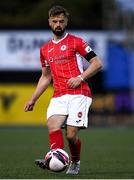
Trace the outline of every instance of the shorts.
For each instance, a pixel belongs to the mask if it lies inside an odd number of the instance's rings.
[[[88,127],[88,114],[89,108],[92,102],[92,98],[82,95],[68,95],[68,94],[60,97],[52,98],[49,105],[47,112],[47,119],[52,116],[55,115],[65,115],[67,116],[65,124],[78,127],[84,128]]]

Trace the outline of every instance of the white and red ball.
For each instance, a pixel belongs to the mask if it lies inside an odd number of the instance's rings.
[[[66,151],[62,149],[57,148],[57,149],[50,150],[46,155],[45,158],[46,163],[46,167],[50,170],[54,172],[60,172],[65,170],[69,163],[69,157]]]

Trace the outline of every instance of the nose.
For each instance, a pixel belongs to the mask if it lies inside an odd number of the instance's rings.
[[[57,25],[58,28],[60,26],[60,22],[58,20],[56,25]]]

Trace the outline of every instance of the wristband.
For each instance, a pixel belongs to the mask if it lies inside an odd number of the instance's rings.
[[[81,75],[76,76],[78,77],[82,80],[80,81],[84,81],[84,80]]]

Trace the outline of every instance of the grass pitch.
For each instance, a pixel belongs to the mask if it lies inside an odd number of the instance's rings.
[[[114,178],[129,179],[134,178],[134,128],[90,128],[86,130],[81,130],[80,134],[82,141],[81,166],[81,170],[79,175],[66,175],[65,172],[59,173],[53,173],[46,170],[44,171],[35,166],[34,161],[36,159],[44,157],[44,155],[48,150],[48,133],[46,128],[30,128],[14,127],[10,128],[4,127],[0,127],[0,179],[71,179],[97,179],[95,178],[103,179]],[[67,146],[65,143],[65,148],[68,153]]]

